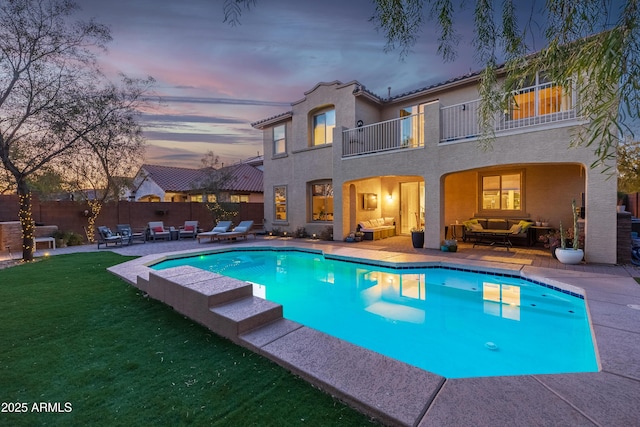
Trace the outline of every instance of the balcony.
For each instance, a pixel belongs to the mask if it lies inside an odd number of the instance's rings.
[[[514,92],[507,108],[504,112],[496,114],[493,119],[493,131],[498,135],[502,132],[576,119],[577,115],[576,110],[577,103],[575,93],[571,88],[564,88],[553,83],[546,83],[529,87]],[[441,126],[441,143],[476,138],[480,135],[481,131],[478,122],[480,99],[440,108]]]
[[[367,154],[377,153],[423,147],[424,145],[424,113],[420,113],[403,117],[343,131],[343,157],[349,157]]]
[[[578,119],[576,94],[574,90],[561,87],[552,83],[545,83],[522,89],[513,93],[506,110],[496,114],[493,120],[493,129],[496,135],[507,132],[527,132],[531,126],[548,125]],[[425,124],[424,113],[416,114],[343,131],[342,158],[425,147]],[[440,108],[440,120],[439,143],[445,143],[474,139],[480,136],[481,130],[478,123],[480,99]],[[438,137],[436,133],[433,137],[435,146]]]

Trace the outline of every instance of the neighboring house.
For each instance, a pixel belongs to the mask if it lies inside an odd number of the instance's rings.
[[[292,105],[292,111],[251,124],[263,131],[264,163],[265,227],[293,231],[302,226],[311,234],[332,226],[334,240],[341,240],[356,228],[359,221],[393,216],[397,234],[408,234],[412,228],[425,228],[425,247],[438,248],[448,226],[472,217],[497,218],[527,218],[549,222],[557,229],[561,221],[565,228],[572,226],[571,200],[585,207],[584,233],[586,258],[589,262],[616,263],[616,181],[598,168],[590,168],[594,160],[594,147],[569,148],[571,136],[585,120],[580,116],[576,91],[547,82],[541,73],[536,75],[531,86],[514,93],[510,107],[494,119],[495,138],[487,151],[478,144],[479,74],[472,74],[390,98],[381,98],[369,92],[357,81],[319,83]]]
[[[131,190],[124,196],[130,200],[141,201],[190,202],[200,202],[207,201],[208,196],[202,188],[202,183],[205,182],[210,172],[206,169],[194,169],[166,166],[143,164],[135,177]],[[230,178],[225,184],[221,194],[221,201],[236,202],[248,202],[263,203],[263,172],[259,168],[261,164],[261,159],[255,158],[249,161],[225,167],[220,170],[230,172]]]

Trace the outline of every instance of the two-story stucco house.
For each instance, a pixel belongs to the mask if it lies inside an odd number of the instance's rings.
[[[546,81],[541,73],[533,78],[531,86],[514,93],[510,107],[494,119],[495,138],[489,149],[482,149],[478,141],[479,74],[472,74],[394,97],[382,98],[370,93],[358,81],[319,83],[293,104],[291,111],[252,124],[264,133],[264,173],[265,227],[292,231],[303,226],[310,233],[318,233],[331,225],[335,240],[341,240],[356,228],[360,221],[378,218],[394,218],[395,234],[409,234],[411,229],[425,227],[425,247],[437,249],[445,235],[445,228],[472,217],[495,218],[526,218],[548,222],[554,227],[572,225],[571,201],[575,199],[579,207],[584,207],[584,237],[585,257],[589,262],[616,263],[616,182],[599,168],[590,168],[595,158],[593,147],[569,148],[572,133],[583,124],[575,88],[565,88]]]

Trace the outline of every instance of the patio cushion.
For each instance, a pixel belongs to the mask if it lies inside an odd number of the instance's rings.
[[[525,221],[526,220],[522,220],[518,223],[521,227],[521,232],[522,232],[526,231],[529,227],[533,225],[533,222]]]
[[[472,225],[478,225],[479,223],[477,219],[470,219],[472,220],[463,221],[463,224],[468,231],[471,231],[472,229]]]
[[[471,223],[470,226],[469,230],[472,231],[483,231],[484,229],[481,224],[475,223]]]

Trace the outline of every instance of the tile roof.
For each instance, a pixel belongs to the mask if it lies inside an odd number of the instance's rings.
[[[178,192],[186,192],[197,189],[198,183],[206,180],[207,174],[206,169],[193,169],[169,166],[144,164],[141,168],[146,172],[153,181],[165,191]],[[263,192],[263,172],[252,165],[241,163],[223,168],[231,170],[231,178],[224,190],[229,191],[252,192]]]
[[[203,179],[206,175],[202,169],[193,169],[169,166],[144,164],[141,168],[145,171],[152,180],[165,191],[182,192],[193,190],[195,184]]]
[[[232,170],[232,176],[225,190],[247,192],[263,192],[263,172],[250,164],[242,163],[243,164],[234,165],[227,167]]]

